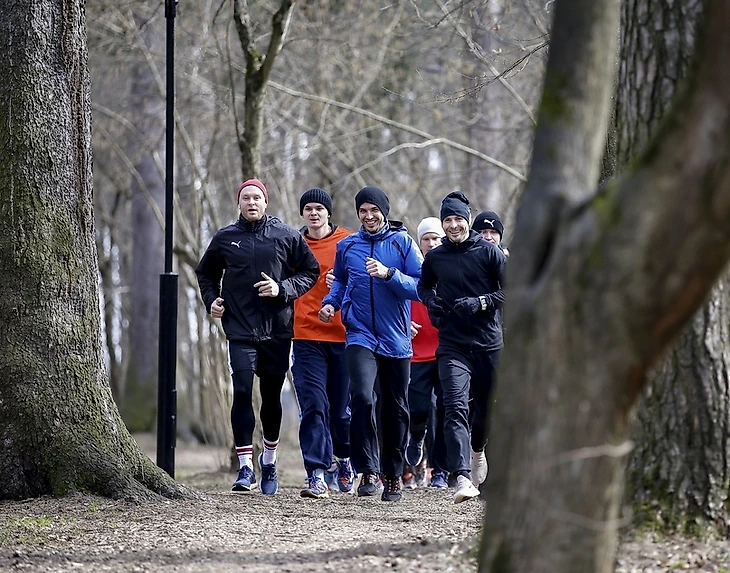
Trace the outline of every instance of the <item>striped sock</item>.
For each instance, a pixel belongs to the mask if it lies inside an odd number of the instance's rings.
[[[244,468],[242,467],[247,466],[253,470],[252,456],[253,458],[253,445],[248,445],[246,446],[236,446],[236,452],[239,462],[239,469]]]
[[[265,439],[263,441],[263,447],[262,464],[267,465],[276,463],[276,453],[279,442],[279,440],[273,441],[269,441]]]

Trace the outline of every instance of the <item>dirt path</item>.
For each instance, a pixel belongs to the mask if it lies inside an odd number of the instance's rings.
[[[373,571],[391,570],[433,572],[476,572],[474,551],[483,509],[481,502],[452,503],[452,491],[422,489],[406,493],[402,502],[388,505],[377,498],[359,499],[352,495],[336,494],[325,500],[304,500],[297,495],[304,475],[299,455],[293,447],[280,461],[281,492],[272,498],[258,493],[239,495],[228,492],[233,474],[213,471],[227,460],[225,450],[177,445],[177,479],[206,493],[202,500],[137,504],[79,495],[59,500],[48,498],[18,502],[0,502],[0,571],[89,572],[103,571],[248,572]],[[618,571],[624,573],[686,570],[728,573],[730,564],[730,543],[699,544],[682,540],[644,540],[623,543]],[[143,446],[151,447],[148,438],[142,439]]]

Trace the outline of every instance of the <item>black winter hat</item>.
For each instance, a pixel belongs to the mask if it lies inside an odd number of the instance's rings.
[[[374,186],[366,186],[357,193],[355,197],[355,207],[358,212],[363,203],[370,203],[377,206],[380,210],[385,218],[388,216],[390,207],[389,200],[387,196],[383,190]]]
[[[311,203],[317,203],[323,205],[326,209],[329,215],[332,216],[332,211],[333,209],[331,196],[325,191],[319,188],[312,188],[303,193],[300,199],[300,215],[303,215],[303,211],[306,204]]]
[[[498,214],[492,211],[483,211],[477,215],[472,225],[472,229],[476,231],[481,231],[487,229],[493,229],[497,231],[501,237],[503,236],[504,226]]]
[[[441,221],[450,216],[458,216],[463,218],[468,221],[470,220],[470,216],[469,201],[465,195],[461,192],[451,192],[442,201],[441,205],[440,216]]]

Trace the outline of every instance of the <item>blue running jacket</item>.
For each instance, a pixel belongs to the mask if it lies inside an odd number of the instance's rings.
[[[341,317],[346,330],[346,345],[362,345],[377,354],[393,358],[410,358],[412,354],[410,331],[410,300],[418,300],[417,283],[420,276],[423,257],[414,239],[408,235],[407,230],[400,222],[392,221],[377,233],[371,234],[362,229],[358,232],[343,239],[337,245],[334,272],[335,279],[329,294],[322,300],[322,306],[330,304],[337,310],[341,310]],[[370,256],[394,271],[390,279],[369,276],[366,270],[366,260]]]

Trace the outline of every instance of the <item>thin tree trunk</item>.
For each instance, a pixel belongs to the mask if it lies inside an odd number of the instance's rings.
[[[172,496],[185,492],[147,458],[127,431],[113,402],[102,359],[98,289],[98,266],[94,238],[92,196],[90,91],[83,2],[24,1],[9,3],[0,13],[0,58],[5,64],[0,72],[0,147],[2,151],[0,204],[0,360],[0,498],[22,498],[80,490],[116,497],[152,497],[154,492]]]
[[[134,122],[138,133],[135,173],[131,178],[131,216],[133,249],[130,299],[130,358],[120,410],[125,423],[131,432],[154,430],[157,399],[157,366],[159,319],[159,275],[163,271],[164,251],[164,231],[160,220],[165,198],[165,187],[160,167],[164,159],[165,131],[165,102],[159,91],[152,69],[155,55],[163,53],[164,35],[160,26],[155,25],[155,17],[144,11],[144,17],[140,14],[135,15],[135,23],[139,29],[137,60],[132,73],[131,104]]]

